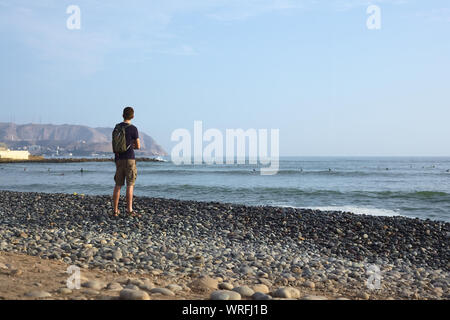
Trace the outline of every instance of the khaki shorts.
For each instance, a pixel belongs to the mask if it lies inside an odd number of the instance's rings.
[[[134,159],[129,159],[127,160],[120,160],[116,161],[116,172],[114,178],[117,187],[118,186],[123,186],[125,183],[125,179],[126,181],[127,186],[134,186],[137,177],[137,173],[136,162]]]

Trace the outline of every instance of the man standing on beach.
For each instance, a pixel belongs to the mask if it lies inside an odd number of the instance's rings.
[[[121,188],[125,183],[125,179],[127,186],[126,191],[127,211],[129,215],[134,216],[132,205],[133,203],[133,195],[135,180],[136,182],[137,173],[134,149],[140,149],[140,142],[137,128],[131,124],[131,120],[134,118],[134,110],[130,106],[123,109],[123,122],[116,125],[116,129],[126,128],[125,129],[126,151],[121,153],[115,153],[116,172],[114,178],[116,184],[113,193],[114,216],[118,216],[120,213],[118,209],[119,200]]]

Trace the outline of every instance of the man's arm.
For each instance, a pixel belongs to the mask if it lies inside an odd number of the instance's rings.
[[[139,150],[141,148],[140,144],[139,135],[138,131],[136,127],[133,127],[134,131],[133,133],[132,131],[133,147],[134,149]]]
[[[138,137],[134,142],[134,149],[139,150],[141,148],[140,144],[140,140]]]

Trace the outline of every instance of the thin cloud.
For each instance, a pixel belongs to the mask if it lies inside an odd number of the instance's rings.
[[[406,4],[410,1],[408,0],[335,0],[333,4],[334,7],[339,11],[346,11],[361,7],[367,7],[370,5],[402,5]]]
[[[2,13],[1,17],[3,29],[10,31],[12,36],[16,38],[26,46],[30,48],[31,52],[35,56],[44,61],[64,63],[72,66],[82,72],[87,74],[96,72],[102,63],[102,57],[105,53],[108,46],[112,41],[103,34],[95,32],[90,32],[84,31],[76,32],[68,30],[61,22],[54,19],[44,18],[37,10],[23,7],[12,7],[7,14]]]
[[[416,15],[427,20],[438,22],[450,22],[450,8],[440,8],[438,9],[434,9],[427,11],[418,12]]]
[[[288,11],[300,9],[304,9],[315,1],[289,0],[278,0],[268,1],[254,0],[252,1],[228,1],[214,8],[213,12],[207,13],[207,17],[222,21],[244,20],[253,17],[273,12]]]
[[[113,52],[116,58],[126,61],[144,61],[149,59],[149,55],[154,53],[180,55],[196,55],[196,51],[190,44],[176,44],[179,40],[176,36],[167,31],[167,26],[172,22],[172,16],[164,12],[141,12],[137,9],[126,6],[125,17],[135,17],[135,19],[127,19],[125,24],[119,19],[124,10],[119,7],[109,6],[110,11],[100,10],[100,7],[86,5],[81,7],[81,30],[67,30],[66,25],[66,20],[69,16],[65,11],[65,6],[53,6],[54,2],[49,1],[35,5],[23,6],[19,0],[15,5],[2,1],[0,3],[5,9],[0,12],[0,26],[6,36],[12,37],[27,48],[34,57],[46,62],[50,68],[63,71],[76,72],[86,76],[103,69],[106,57]],[[93,18],[99,19],[95,23],[91,22]]]
[[[125,3],[121,1],[79,0],[74,2],[81,7],[81,30],[69,31],[65,26],[68,16],[65,11],[66,7],[60,1],[52,0],[33,1],[17,0],[12,1],[0,0],[0,28],[6,36],[11,35],[26,46],[39,58],[85,74],[95,73],[102,68],[108,55],[114,52],[114,57],[126,61],[145,61],[153,54],[183,55],[187,56],[199,54],[196,48],[185,40],[173,27],[178,17],[185,15],[193,15],[218,21],[230,21],[243,20],[275,12],[290,12],[321,7],[325,6],[322,1],[312,0],[175,0],[153,1],[129,0]],[[325,5],[340,10],[345,10],[374,3],[379,4],[404,4],[406,0],[333,0]]]
[[[0,5],[4,8],[0,13],[0,24],[2,29],[29,48],[35,56],[54,65],[58,64],[65,70],[72,71],[76,70],[84,74],[93,74],[103,67],[107,55],[114,52],[115,57],[123,57],[124,61],[136,60],[141,61],[147,60],[152,53],[188,56],[198,54],[197,50],[189,43],[183,43],[183,39],[169,30],[175,18],[184,14],[191,14],[223,20],[228,19],[241,19],[277,10],[284,10],[297,8],[306,1],[282,0],[250,0],[245,2],[233,0],[183,0],[147,1],[129,0],[126,5],[122,2],[107,2],[94,0],[89,1],[79,0],[75,3],[81,8],[81,30],[69,30],[64,26],[68,16],[65,11],[65,6],[58,1],[46,0],[31,3],[23,0],[9,1],[1,0]]]

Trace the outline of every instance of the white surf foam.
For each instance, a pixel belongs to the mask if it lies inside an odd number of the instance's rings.
[[[356,214],[360,214],[376,216],[401,216],[399,213],[393,210],[377,208],[360,207],[348,206],[327,206],[323,207],[319,207],[309,208],[310,209],[325,211],[339,211],[348,212]]]
[[[306,209],[325,211],[337,211],[348,212],[356,214],[360,214],[376,216],[403,216],[394,210],[385,209],[377,208],[364,207],[348,206],[333,206],[311,207],[297,207],[286,205],[278,205],[276,206],[289,208]]]

